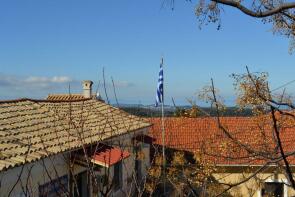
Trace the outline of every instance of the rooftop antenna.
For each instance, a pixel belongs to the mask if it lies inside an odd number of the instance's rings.
[[[103,82],[105,94],[107,101],[108,104],[110,104],[109,99],[107,93],[106,86],[105,77],[104,66],[103,69],[103,80],[104,84]]]
[[[98,80],[98,83],[95,94],[96,98],[97,99],[101,99],[101,96],[99,92],[100,84],[100,80]]]
[[[117,106],[118,107],[119,107],[119,103],[117,97],[115,85],[113,78],[112,76],[111,79],[113,87],[114,94]]]

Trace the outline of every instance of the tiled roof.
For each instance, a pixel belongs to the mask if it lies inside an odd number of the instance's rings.
[[[82,144],[90,144],[118,135],[125,134],[125,133],[149,126],[150,124],[135,116],[129,114],[102,102],[92,99],[77,101],[47,101],[24,99],[12,101],[0,101],[0,171],[17,166],[24,163],[31,162],[50,155],[74,149],[82,146]]]
[[[82,100],[86,98],[83,95],[79,94],[49,94],[46,99],[48,100],[55,101],[62,101],[77,100]]]
[[[260,164],[270,161],[256,154],[247,152],[245,149],[233,142],[218,126],[216,118],[212,118],[165,118],[165,142],[166,146],[171,148],[193,152],[202,152],[211,160],[218,164],[227,165]],[[252,149],[258,150],[261,153],[266,153],[274,151],[275,139],[271,131],[271,118],[265,118],[263,120],[247,117],[222,117],[221,120],[222,125],[229,131],[233,138],[239,142],[244,144]],[[280,134],[284,149],[287,153],[295,150],[295,128],[288,125],[287,127],[281,129]],[[149,135],[155,139],[155,144],[162,145],[161,128],[161,118],[151,118],[150,121],[153,125],[149,131]],[[295,164],[295,158],[293,156],[288,158],[292,164]],[[293,125],[295,125],[293,120]]]
[[[114,147],[105,145],[104,145],[100,147],[99,146],[98,150],[92,158],[92,162],[102,166],[109,167],[126,158],[130,156],[130,153],[127,151],[122,150],[119,148]]]

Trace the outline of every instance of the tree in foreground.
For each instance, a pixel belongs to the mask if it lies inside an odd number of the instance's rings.
[[[212,80],[211,86],[206,87],[201,97],[209,101],[216,111],[217,115],[215,118],[219,129],[222,131],[224,138],[220,139],[220,146],[212,148],[209,141],[204,147],[203,152],[206,155],[217,158],[226,159],[230,161],[239,160],[249,164],[247,169],[242,173],[246,175],[237,181],[229,183],[220,183],[226,186],[224,192],[232,189],[251,180],[255,179],[261,185],[265,180],[259,178],[261,174],[265,173],[276,174],[283,174],[288,186],[295,189],[295,183],[293,173],[291,166],[293,164],[295,151],[290,144],[289,137],[293,134],[295,123],[295,116],[293,111],[295,107],[292,102],[292,97],[286,94],[284,89],[282,93],[278,94],[270,89],[266,73],[251,73],[247,67],[247,73],[238,75],[234,73],[232,76],[234,80],[234,85],[237,92],[237,104],[240,109],[249,108],[253,111],[254,116],[251,119],[251,126],[245,126],[244,130],[241,134],[230,125],[225,124],[223,120],[220,116],[220,111],[224,110],[225,106],[218,98],[216,89]],[[253,164],[259,164],[257,168],[253,169]],[[245,138],[245,136],[253,136],[249,138]]]
[[[249,1],[241,0],[198,0],[196,3],[195,13],[201,26],[205,24],[212,23],[217,23],[219,30],[221,23],[221,15],[224,10],[223,7],[230,7],[239,10],[242,14],[259,19],[261,19],[263,23],[271,25],[273,32],[290,38],[290,52],[294,49],[295,45],[295,39],[294,41],[295,31],[295,2],[291,1],[277,0],[253,0]],[[173,5],[174,1],[175,0],[171,0]]]
[[[257,191],[267,194],[269,185],[265,184],[269,178],[277,180],[283,180],[286,187],[295,189],[293,172],[294,174],[295,149],[293,145],[295,127],[294,129],[295,121],[293,99],[290,95],[286,94],[285,90],[281,88],[282,92],[275,91],[269,88],[267,73],[252,73],[247,69],[246,74],[233,74],[234,85],[237,92],[237,98],[236,103],[240,111],[246,109],[251,110],[253,115],[250,117],[235,118],[222,117],[222,113],[226,108],[212,80],[212,84],[204,88],[199,96],[211,104],[212,110],[216,111],[215,115],[210,118],[201,118],[202,122],[206,124],[205,131],[198,135],[207,135],[200,140],[189,141],[180,149],[189,151],[191,155],[189,160],[186,152],[177,151],[167,157],[168,162],[167,171],[167,180],[171,182],[172,187],[177,191],[187,192],[192,195],[195,191],[198,195],[205,194],[208,196],[225,196],[229,192],[235,196],[239,193],[240,188],[247,188],[247,193],[251,196],[257,194]],[[232,166],[236,166],[240,165],[239,171],[226,169],[222,164],[232,164]],[[186,110],[187,113],[178,114],[185,118],[196,118],[195,113],[189,116],[191,110]],[[153,169],[153,172],[158,172],[156,177],[160,177],[161,166],[153,165],[157,170]],[[182,124],[180,124],[172,128],[181,136],[181,131],[176,128],[181,128]],[[192,129],[191,132],[201,132],[201,129]],[[178,137],[171,134],[168,139]],[[193,105],[192,110],[194,112],[197,105]],[[191,146],[187,143],[197,144]]]

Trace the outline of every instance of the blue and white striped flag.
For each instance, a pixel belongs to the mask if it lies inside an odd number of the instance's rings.
[[[159,103],[162,103],[164,98],[164,93],[163,80],[164,82],[163,75],[163,57],[161,60],[160,66],[159,77],[157,87],[156,101],[155,106],[157,107]]]

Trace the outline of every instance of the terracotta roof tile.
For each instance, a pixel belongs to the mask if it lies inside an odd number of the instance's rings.
[[[264,157],[247,152],[245,149],[235,143],[226,136],[224,132],[219,128],[215,118],[165,118],[165,142],[166,146],[171,148],[193,152],[203,151],[210,159],[219,164],[228,165],[260,164],[268,161]],[[262,153],[267,153],[274,151],[275,143],[271,126],[271,119],[269,118],[260,119],[247,117],[222,117],[221,120],[222,124],[230,133],[234,139]],[[295,134],[294,136],[295,128],[288,126],[284,128],[281,124],[280,136],[283,143],[284,152],[289,153],[295,150]],[[161,128],[161,118],[151,118],[150,121],[153,125],[149,131],[149,135],[155,139],[155,144],[162,145]],[[295,164],[295,157],[293,156],[288,157],[292,164]]]
[[[48,100],[55,101],[62,101],[77,100],[81,100],[86,99],[83,95],[79,94],[49,94],[46,99]]]
[[[119,148],[114,147],[106,145],[103,145],[97,149],[100,150],[96,152],[91,161],[99,165],[106,166],[104,167],[109,167],[126,158],[130,156],[130,153],[127,151],[122,150]]]
[[[88,144],[101,141],[114,136],[124,134],[131,131],[150,126],[150,123],[143,120],[97,100],[90,99],[79,101],[66,101],[62,102],[52,101],[45,101],[25,99],[11,101],[0,101],[0,171],[20,165],[24,163],[35,161],[43,157],[80,147],[83,144]]]

